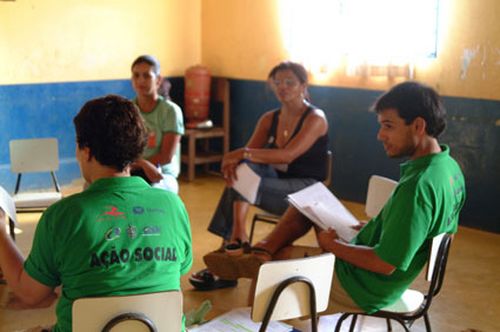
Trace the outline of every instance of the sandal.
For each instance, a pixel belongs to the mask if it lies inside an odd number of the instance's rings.
[[[236,239],[236,241],[235,242],[231,242],[224,246],[224,250],[227,255],[234,256],[240,256],[246,253],[250,253],[251,249],[251,247],[248,241],[242,242],[241,239]]]
[[[203,258],[208,268],[222,278],[227,279],[248,278],[253,279],[257,277],[261,265],[273,259],[271,255],[265,248],[251,247],[250,252],[239,256],[230,255],[226,253],[214,252],[207,254]]]
[[[217,275],[214,274],[207,268],[192,274],[189,278],[189,282],[194,286],[196,290],[204,291],[208,291],[218,289],[233,287],[237,286],[237,280],[227,280],[219,278]]]

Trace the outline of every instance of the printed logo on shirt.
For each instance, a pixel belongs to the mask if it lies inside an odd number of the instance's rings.
[[[139,206],[134,206],[132,210],[134,214],[143,214],[145,210],[143,207]]]
[[[150,148],[155,148],[156,144],[156,133],[154,131],[150,131],[148,134],[147,147]]]
[[[99,222],[103,221],[107,221],[119,219],[126,219],[125,213],[118,210],[118,208],[114,206],[107,206],[107,210],[102,213],[97,220]]]
[[[159,226],[147,226],[143,228],[143,231],[142,236],[158,236],[161,234],[161,230]]]
[[[166,212],[166,210],[161,208],[147,208],[140,206],[136,206],[132,208],[132,212],[137,215],[143,214],[146,213],[154,213],[165,214]]]
[[[143,248],[139,247],[131,252],[129,249],[123,249],[119,250],[117,249],[105,250],[99,253],[93,252],[90,258],[90,268],[101,267],[105,267],[107,268],[112,265],[118,264],[122,264],[130,262],[144,262],[146,263],[152,261],[170,261],[174,262],[177,261],[176,249],[172,247],[145,247]]]
[[[131,225],[129,225],[126,230],[127,234],[130,239],[135,239],[137,236],[137,228],[135,226]]]
[[[104,237],[106,241],[110,241],[114,240],[119,237],[121,233],[121,229],[118,227],[112,227],[106,232]]]

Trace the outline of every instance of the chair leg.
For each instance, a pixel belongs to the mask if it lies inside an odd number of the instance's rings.
[[[9,231],[10,235],[13,240],[14,242],[15,240],[15,224],[13,220],[9,217]]]
[[[193,181],[195,176],[195,153],[196,145],[195,138],[193,135],[189,135],[188,138],[188,181]]]
[[[258,215],[254,214],[254,218],[253,216],[250,232],[249,237],[249,243],[251,246],[253,242],[254,230],[256,222],[257,216]]]
[[[335,327],[335,332],[340,332],[341,328],[342,325],[344,320],[346,319],[351,315],[353,315],[350,313],[343,313],[340,318],[339,318]]]
[[[388,331],[392,331],[392,327],[391,320],[388,318],[386,318],[387,330]]]
[[[424,318],[426,329],[427,332],[432,332],[431,326],[429,318],[427,311],[424,315]]]
[[[352,332],[353,332],[356,325],[357,320],[358,316],[357,314],[353,314],[353,315],[350,326],[349,331]]]

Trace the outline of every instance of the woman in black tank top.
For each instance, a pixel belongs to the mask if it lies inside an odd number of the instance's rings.
[[[281,105],[279,109],[267,112],[261,116],[251,137],[245,146],[225,154],[222,163],[222,171],[227,185],[208,229],[224,239],[225,249],[229,252],[238,252],[249,246],[245,223],[249,203],[231,187],[236,179],[235,175],[236,169],[240,163],[245,162],[260,176],[261,180],[254,205],[270,213],[281,214],[287,209],[286,196],[325,178],[327,173],[326,164],[328,145],[328,125],[324,112],[310,104],[307,89],[307,71],[299,64],[287,61],[281,63],[272,69],[268,77],[269,84]],[[207,271],[203,271],[203,276],[199,273],[193,274],[190,280],[196,286],[200,279],[207,280],[206,275]]]

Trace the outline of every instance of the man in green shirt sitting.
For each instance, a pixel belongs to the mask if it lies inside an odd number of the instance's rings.
[[[130,166],[143,152],[147,137],[143,121],[137,108],[132,102],[118,96],[108,96],[88,101],[74,119],[77,146],[76,155],[83,177],[90,185],[85,191],[65,198],[49,207],[43,214],[37,226],[30,254],[26,262],[6,232],[4,225],[0,225],[0,264],[10,289],[25,303],[35,305],[54,299],[54,287],[63,286],[57,309],[57,322],[52,331],[71,331],[72,321],[71,311],[73,301],[84,297],[138,294],[180,289],[180,276],[188,272],[192,264],[191,234],[188,216],[183,203],[177,195],[171,192],[151,187],[140,177],[130,176]]]
[[[433,237],[441,233],[456,233],[459,214],[465,199],[465,189],[464,178],[459,166],[449,154],[448,146],[439,144],[437,138],[445,128],[445,111],[438,94],[431,88],[416,82],[406,82],[395,86],[376,101],[373,108],[377,115],[380,126],[377,138],[382,142],[387,155],[391,158],[407,157],[409,160],[400,165],[400,180],[392,195],[379,214],[365,225],[361,225],[358,235],[349,243],[342,242],[334,229],[322,230],[317,229],[317,237],[320,248],[314,249],[288,247],[297,239],[309,231],[313,224],[295,208],[289,207],[274,230],[263,240],[256,244],[253,253],[236,258],[206,255],[205,260],[209,269],[223,278],[235,278],[235,273],[224,268],[224,260],[236,260],[237,271],[247,271],[239,277],[254,277],[260,264],[270,259],[330,252],[336,256],[335,273],[328,312],[374,312],[396,301],[409,286],[425,265],[429,252],[429,244]]]

